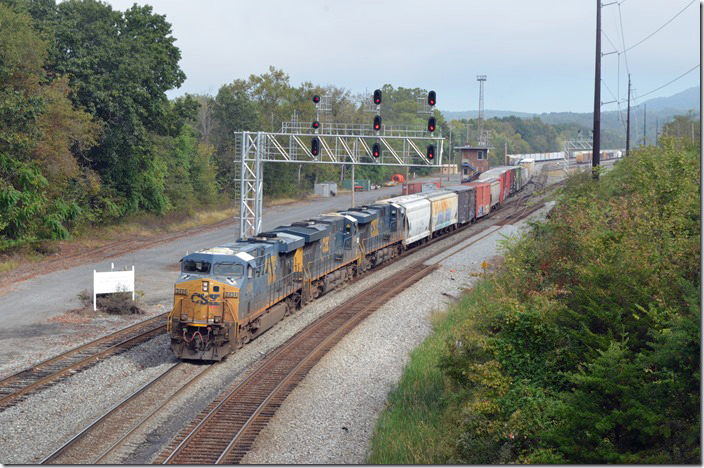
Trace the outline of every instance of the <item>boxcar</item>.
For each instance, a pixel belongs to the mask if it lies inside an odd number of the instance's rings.
[[[445,187],[446,190],[450,190],[454,192],[458,195],[458,223],[461,225],[472,222],[476,220],[475,197],[475,187],[461,185],[456,186]]]
[[[517,171],[515,167],[512,167],[507,171],[510,175],[510,181],[509,194],[511,195],[515,193],[518,189],[517,176]]]
[[[490,213],[491,199],[491,184],[484,181],[475,181],[461,184],[475,188],[475,199],[476,219],[485,216]]]
[[[522,167],[520,166],[516,166],[514,170],[515,171],[515,175],[517,191],[521,189],[522,188],[524,184],[523,173],[524,172]]]

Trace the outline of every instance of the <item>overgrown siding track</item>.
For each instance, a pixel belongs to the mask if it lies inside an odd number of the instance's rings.
[[[4,379],[0,380],[0,411],[12,406],[26,396],[50,385],[87,367],[108,356],[117,354],[136,346],[166,331],[166,313],[155,317],[75,348],[54,358],[49,359]]]
[[[315,364],[348,333],[359,323],[389,300],[436,269],[436,266],[417,264],[380,282],[336,308],[292,338],[269,356],[253,371],[231,390],[210,405],[170,443],[166,451],[158,457],[157,463],[190,464],[237,463],[251,447],[257,436],[289,394],[305,377]]]

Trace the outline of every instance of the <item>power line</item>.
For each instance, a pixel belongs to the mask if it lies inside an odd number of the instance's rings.
[[[619,52],[618,48],[610,39],[604,30],[602,28],[602,33],[606,38],[610,44],[614,47],[615,51],[615,53],[619,54],[622,52]]]
[[[618,4],[619,19],[621,35],[622,42],[623,48],[624,59],[625,61],[627,73],[631,74],[630,73],[630,72],[628,64],[627,55],[626,53],[628,49],[626,49],[625,43],[625,39],[623,29],[622,17],[621,13],[620,4]]]
[[[698,64],[686,72],[669,82],[659,87],[639,96],[639,98],[641,98],[648,95],[653,93],[669,85],[690,73],[697,68],[701,66]]]
[[[623,115],[622,110],[620,105],[621,103],[618,97],[614,95],[614,94],[603,79],[601,80],[603,84],[615,100],[614,102],[617,104],[621,121],[624,126],[624,130],[625,128],[625,123],[623,119]]]
[[[649,35],[643,39],[632,46],[624,50],[624,53],[632,49],[651,37],[662,29],[675,19],[691,5],[697,0],[693,0],[688,4],[672,18],[659,28]],[[619,5],[619,13],[620,11],[620,3]]]

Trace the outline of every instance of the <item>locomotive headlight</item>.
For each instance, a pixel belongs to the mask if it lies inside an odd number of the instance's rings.
[[[216,324],[221,322],[221,317],[219,316],[215,316],[214,319],[214,323],[216,323]]]
[[[188,319],[188,315],[186,314],[181,314],[180,316],[180,320],[183,321],[187,321]]]
[[[207,292],[209,287],[209,282],[207,281],[203,281],[202,284],[202,290]]]
[[[175,294],[185,295],[187,294],[187,290],[183,288],[175,288]]]

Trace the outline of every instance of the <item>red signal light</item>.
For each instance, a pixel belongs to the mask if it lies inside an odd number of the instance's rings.
[[[319,153],[319,140],[316,136],[312,139],[311,146],[311,151],[312,155],[317,157]]]
[[[427,158],[430,160],[434,159],[435,150],[435,146],[431,144],[427,148]]]
[[[380,155],[380,146],[378,143],[374,143],[372,149],[372,154],[374,158],[378,158]]]
[[[314,129],[318,129],[320,126],[320,122],[316,120],[312,122],[312,128]]]
[[[381,127],[381,123],[382,121],[381,116],[378,116],[378,115],[374,117],[374,120],[373,127],[375,131],[379,131]]]
[[[430,91],[428,94],[428,99],[427,101],[429,106],[435,106],[436,102],[436,92],[434,91]]]
[[[378,105],[381,104],[382,100],[382,93],[380,89],[378,89],[374,91],[373,96],[373,100],[374,104]]]
[[[315,104],[318,104],[320,101],[320,96],[318,95],[314,95],[312,99]]]
[[[436,128],[436,120],[434,117],[430,117],[428,121],[428,127],[427,127],[429,132],[434,132]]]

